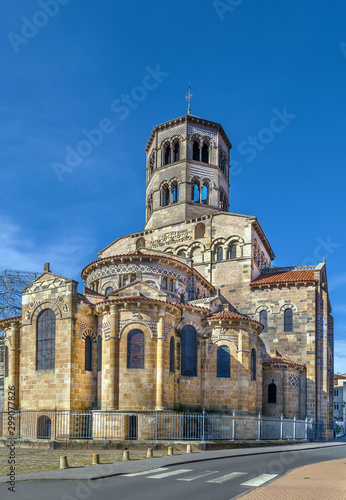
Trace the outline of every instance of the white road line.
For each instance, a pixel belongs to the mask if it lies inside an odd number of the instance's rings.
[[[151,475],[146,478],[150,479],[159,479],[175,475],[177,475],[192,471],[192,469],[177,469],[179,470],[174,470],[172,471],[159,474],[152,476]]]
[[[216,484],[222,483],[240,476],[248,474],[249,473],[243,472],[233,472],[211,480],[209,480],[205,482],[212,483],[218,483]]]
[[[165,470],[166,470],[167,472],[168,468],[158,468],[156,469],[143,471],[141,472],[133,473],[123,474],[123,477],[131,477],[143,475],[147,475],[152,473],[159,472]]]
[[[277,474],[263,474],[261,475],[256,477],[248,481],[241,484],[241,486],[249,486],[256,487],[260,486],[265,483],[274,478],[277,477]]]
[[[220,471],[212,471],[208,470],[206,471],[205,471],[193,476],[189,476],[185,478],[179,478],[176,480],[181,481],[192,481],[209,475],[218,473]]]

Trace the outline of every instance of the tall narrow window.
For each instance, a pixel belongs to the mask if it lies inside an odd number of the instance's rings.
[[[173,203],[175,203],[179,201],[179,188],[177,184],[174,184],[173,187]]]
[[[174,146],[173,155],[173,162],[179,161],[179,154],[180,150],[179,152],[180,147],[179,146],[179,142],[176,142]]]
[[[169,190],[168,186],[164,186],[162,189],[161,194],[161,206],[164,207],[169,205]]]
[[[197,376],[197,334],[195,328],[190,325],[186,325],[182,330],[181,341],[181,375],[184,376],[193,377]]]
[[[223,250],[222,246],[219,246],[216,251],[216,260],[218,261],[222,261],[223,259]]]
[[[202,162],[207,163],[209,163],[209,146],[207,144],[203,144],[202,149]]]
[[[167,145],[164,151],[164,165],[171,163],[171,149],[170,145]]]
[[[202,188],[202,203],[208,205],[209,203],[209,189],[208,185],[204,184]]]
[[[174,373],[175,369],[175,346],[174,337],[171,337],[170,342],[170,372],[173,373]]]
[[[129,332],[127,340],[127,369],[144,369],[145,353],[145,342],[144,333],[138,329],[134,329]]]
[[[275,384],[273,383],[272,383],[268,385],[268,403],[275,404],[277,399],[277,388]]]
[[[293,330],[293,316],[292,309],[285,309],[284,314],[284,332],[292,332]]]
[[[230,378],[230,351],[228,347],[224,345],[223,345],[218,348],[217,353],[217,377],[228,378]]]
[[[233,259],[237,257],[237,245],[234,243],[230,245],[228,251],[228,257],[229,259]]]
[[[102,370],[102,338],[99,334],[97,341],[97,370],[98,372]]]
[[[9,363],[8,354],[8,346],[5,346],[4,353],[5,373],[5,377],[8,377],[9,370],[8,369],[8,361]]]
[[[36,352],[36,370],[54,369],[55,365],[55,328],[56,322],[54,313],[50,308],[42,311],[37,320]]]
[[[251,380],[255,381],[256,379],[256,350],[253,348],[251,351]]]
[[[90,337],[88,335],[85,339],[85,370],[88,371],[92,371],[92,341]]]
[[[162,281],[162,288],[163,290],[167,290],[167,278],[163,278]]]
[[[196,141],[194,141],[193,146],[193,160],[200,161],[200,152],[199,143]]]
[[[267,333],[267,311],[265,310],[261,310],[263,311],[260,311],[259,319],[260,323],[262,323],[264,325],[264,329],[263,329],[262,333]]]
[[[192,198],[195,203],[199,203],[200,199],[200,188],[198,183],[194,183],[192,190]]]

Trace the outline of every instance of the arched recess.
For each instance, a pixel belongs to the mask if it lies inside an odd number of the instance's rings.
[[[114,292],[114,290],[118,289],[118,285],[115,280],[110,280],[106,282],[105,281],[102,285],[101,291],[102,295],[103,293],[104,295],[107,289],[108,288],[112,288]]]
[[[204,246],[201,244],[195,244],[189,248],[189,255],[192,259],[195,264],[204,262],[203,261],[203,254]]]
[[[57,304],[56,302],[46,301],[37,306],[36,308],[31,316],[30,323],[30,324],[34,324],[32,323],[37,321],[36,320],[39,314],[45,309],[50,309],[54,312],[56,320],[61,319],[62,317],[62,313],[60,308]],[[62,304],[63,302],[63,296],[61,302]]]
[[[46,415],[42,415],[38,417],[37,424],[37,438],[40,439],[50,439],[51,437],[51,419]]]
[[[142,237],[141,237],[136,240],[136,249],[145,248],[145,239]]]
[[[196,240],[197,239],[204,238],[205,234],[205,224],[203,223],[198,223],[195,227],[195,232],[194,236]]]
[[[143,321],[144,322],[138,321],[135,322],[132,322],[126,325],[121,329],[119,333],[119,338],[123,340],[122,341],[127,339],[127,334],[132,330],[137,329],[142,330],[145,335],[146,339],[154,338],[156,335],[156,330],[154,334],[151,328]]]

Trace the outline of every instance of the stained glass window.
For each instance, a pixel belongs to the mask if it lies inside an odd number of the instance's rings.
[[[174,337],[171,337],[170,342],[170,372],[174,373],[175,363],[175,346]]]
[[[266,310],[262,310],[261,312],[260,310],[260,314],[259,318],[260,322],[264,325],[264,329],[263,329],[262,333],[266,333],[267,331],[267,312]]]
[[[186,325],[182,330],[181,343],[181,375],[190,377],[197,376],[197,336],[196,331],[194,327],[190,325]]]
[[[223,345],[218,348],[217,353],[217,377],[230,378],[230,351],[228,347],[224,345]]]
[[[132,369],[144,369],[145,353],[145,342],[144,333],[140,330],[136,329],[129,332],[127,340],[127,368]]]
[[[256,380],[256,351],[257,350],[253,349],[251,351],[251,380]]]
[[[90,337],[88,335],[85,339],[85,370],[88,371],[92,371],[92,341]]]
[[[293,330],[293,316],[292,309],[285,309],[284,314],[284,331],[287,332],[292,332]]]
[[[56,323],[54,311],[47,309],[42,311],[37,320],[36,354],[36,370],[54,369],[55,365],[55,329]]]

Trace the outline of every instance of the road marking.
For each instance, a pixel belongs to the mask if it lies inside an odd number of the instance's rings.
[[[256,477],[248,481],[241,484],[243,486],[251,486],[256,487],[260,486],[265,483],[274,478],[277,477],[277,474],[263,474],[261,475]]]
[[[240,476],[248,474],[249,473],[243,472],[233,472],[211,480],[209,480],[205,482],[212,483],[218,483],[216,484],[222,483]]]
[[[207,470],[207,471],[202,472],[196,475],[187,477],[185,478],[179,478],[176,480],[181,481],[192,481],[196,479],[197,479],[213,474],[220,472],[218,471],[211,471]]]
[[[153,476],[149,476],[146,478],[151,479],[159,479],[175,475],[177,475],[192,471],[192,469],[177,469],[179,470],[174,470],[172,471],[159,474]]]
[[[166,468],[158,468],[156,469],[143,471],[141,472],[133,473],[123,474],[123,476],[127,477],[131,477],[143,475],[147,475],[152,473],[159,472],[165,470],[169,470]]]

